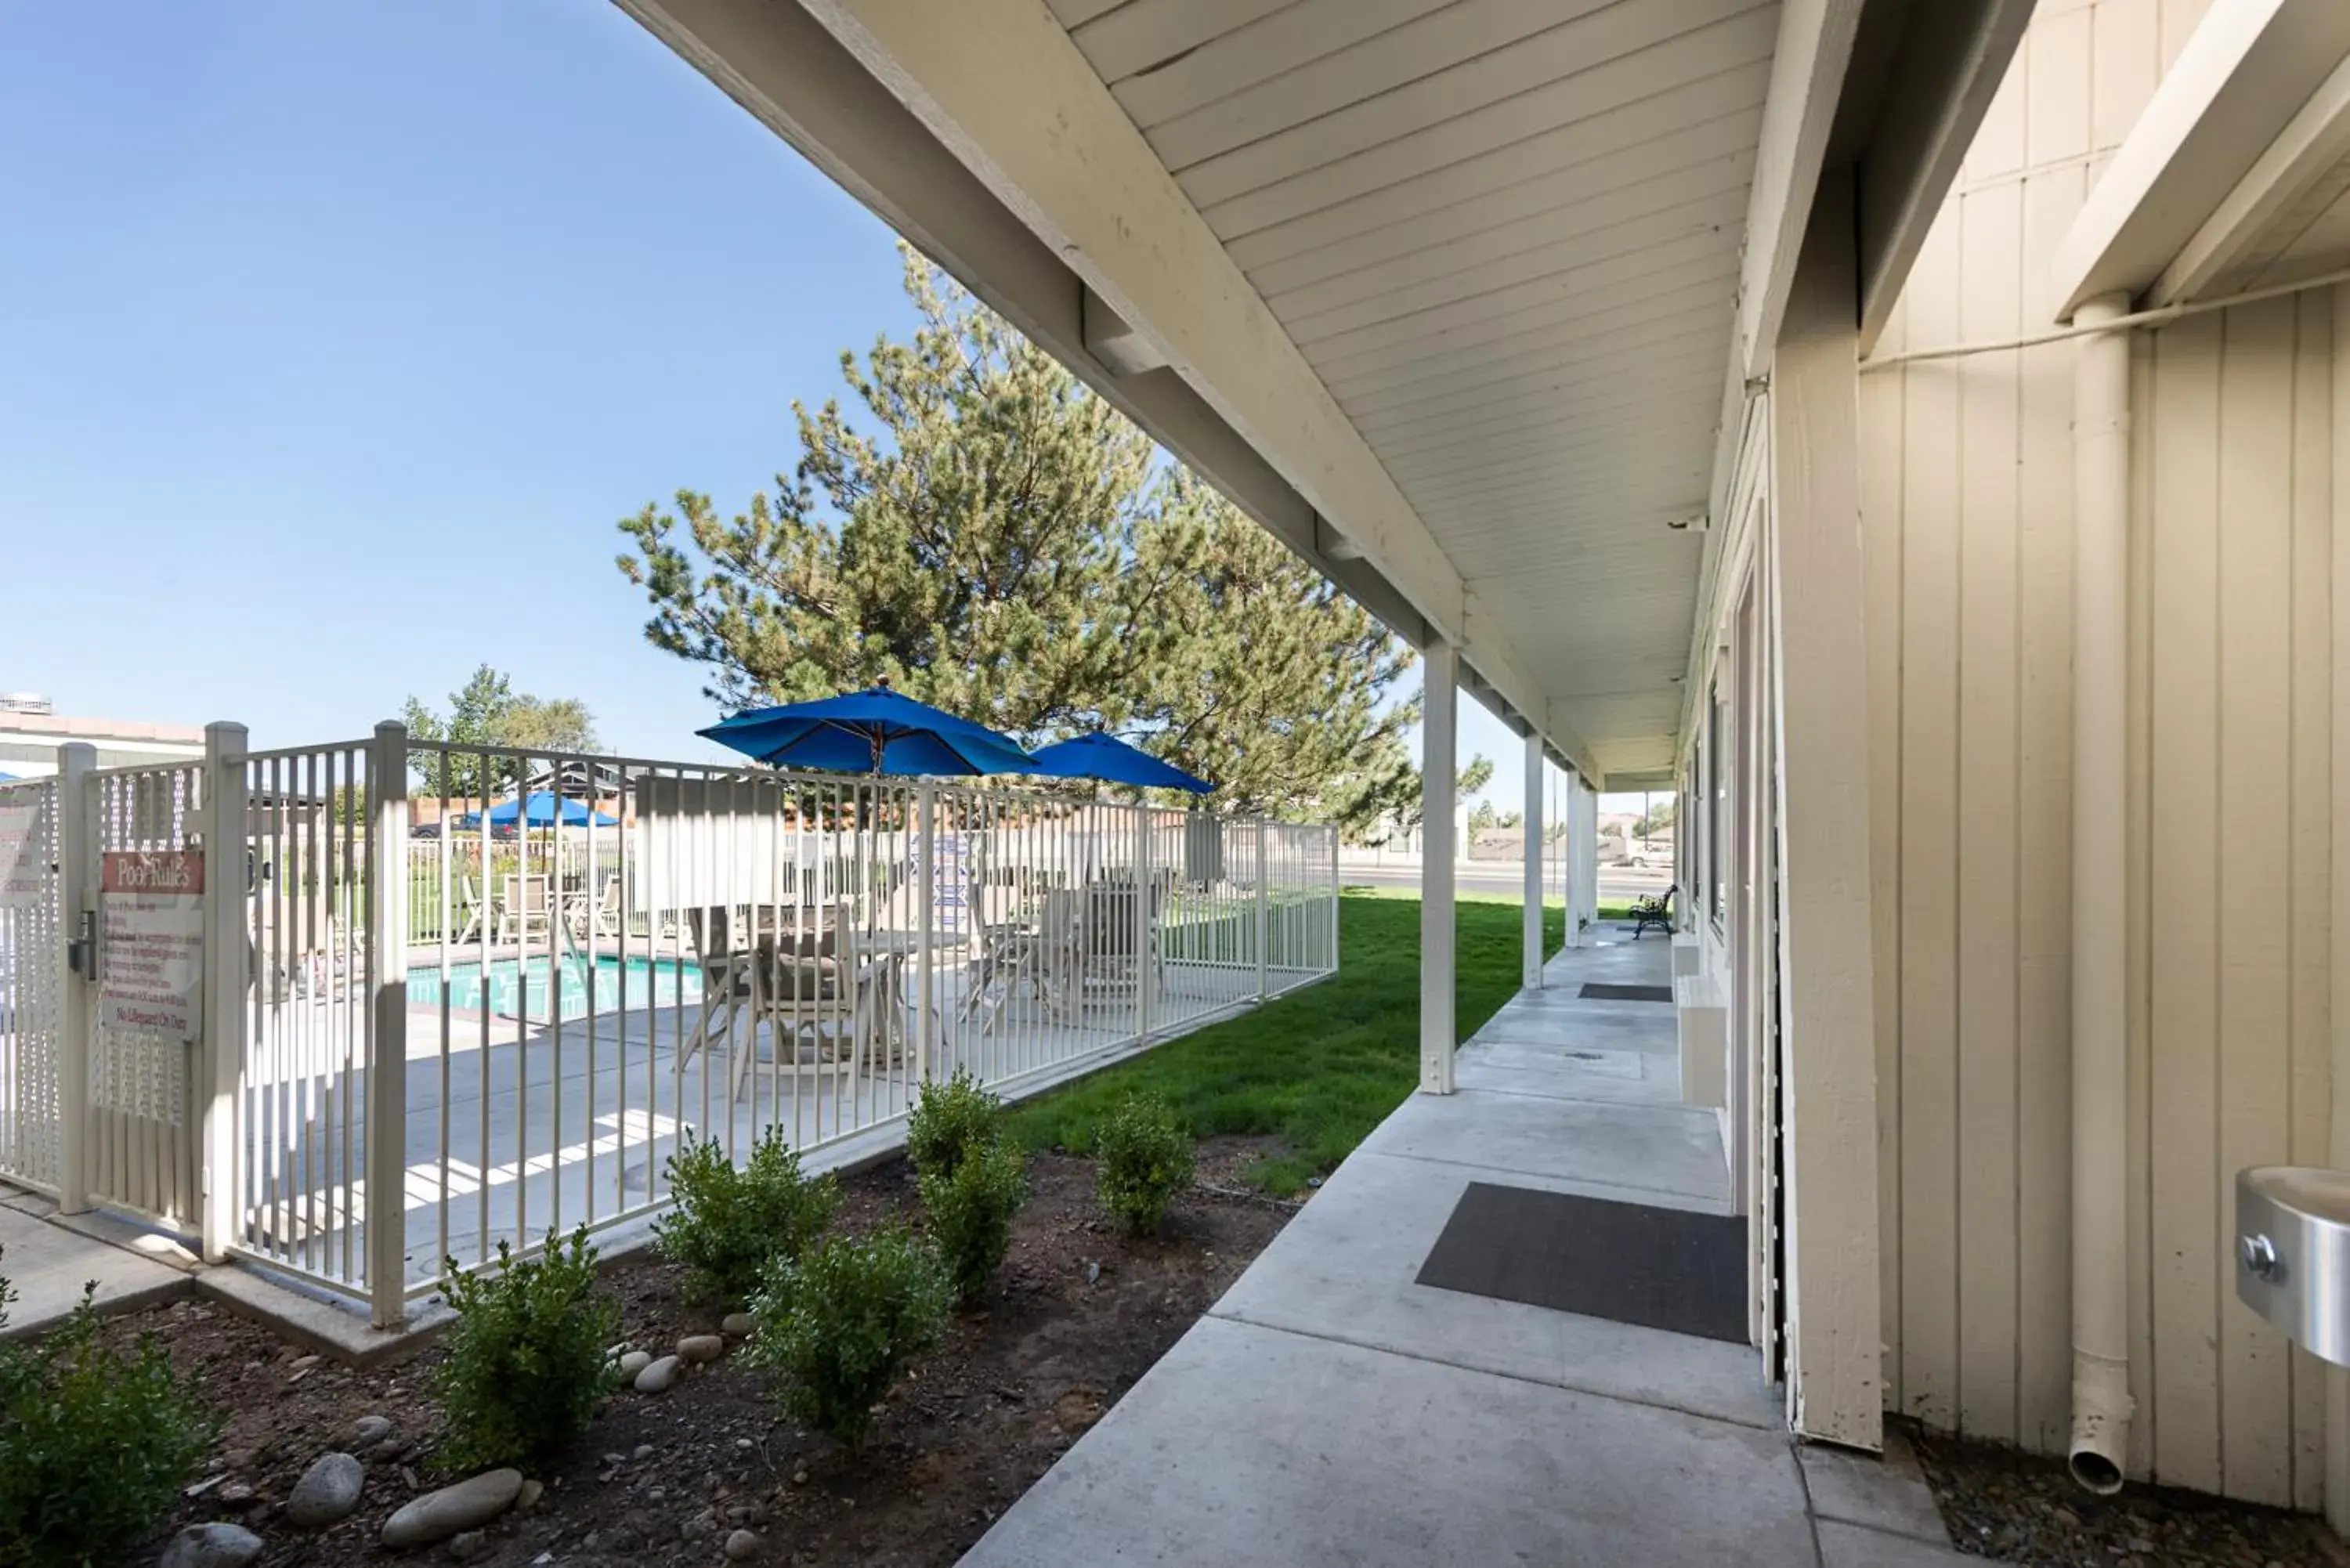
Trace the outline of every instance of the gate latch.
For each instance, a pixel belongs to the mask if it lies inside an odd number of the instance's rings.
[[[95,911],[85,909],[78,914],[76,935],[68,941],[68,966],[72,972],[87,981],[95,981],[97,978],[98,940]]]

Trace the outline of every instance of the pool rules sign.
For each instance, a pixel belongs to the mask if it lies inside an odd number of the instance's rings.
[[[105,852],[101,860],[99,1019],[107,1026],[195,1039],[201,1035],[203,940],[203,861],[200,851]]]

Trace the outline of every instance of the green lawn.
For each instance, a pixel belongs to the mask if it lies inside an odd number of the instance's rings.
[[[1250,1012],[1188,1034],[1007,1113],[1015,1136],[1029,1148],[1089,1148],[1097,1119],[1131,1088],[1162,1093],[1189,1116],[1194,1134],[1274,1134],[1284,1138],[1289,1153],[1262,1161],[1248,1174],[1264,1189],[1284,1194],[1302,1189],[1308,1176],[1329,1171],[1412,1090],[1418,1078],[1419,899],[1350,888],[1340,901],[1340,970],[1336,976]],[[1513,900],[1461,896],[1458,902],[1457,1031],[1464,1041],[1515,992],[1520,983],[1521,905]],[[1545,910],[1545,951],[1556,951],[1563,941],[1563,913],[1555,904]]]

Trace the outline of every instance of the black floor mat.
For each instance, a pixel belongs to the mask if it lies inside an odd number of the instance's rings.
[[[1472,1181],[1463,1195],[1417,1277],[1421,1284],[1734,1343],[1748,1342],[1744,1220]]]
[[[1598,982],[1585,982],[1577,994],[1584,999],[1671,1003],[1674,999],[1670,985],[1630,984]]]

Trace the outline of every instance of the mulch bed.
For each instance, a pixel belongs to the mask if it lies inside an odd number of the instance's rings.
[[[2134,1482],[2112,1498],[2097,1498],[2073,1482],[2063,1459],[2027,1455],[2012,1449],[1954,1439],[1912,1428],[1911,1439],[1956,1548],[1965,1553],[2038,1568],[2344,1568],[2350,1556],[2315,1517]]]
[[[473,1563],[492,1567],[723,1563],[720,1543],[737,1528],[758,1533],[760,1563],[949,1565],[1176,1341],[1281,1229],[1293,1208],[1231,1191],[1262,1140],[1218,1139],[1201,1146],[1203,1189],[1179,1199],[1159,1238],[1129,1241],[1104,1220],[1095,1197],[1093,1162],[1054,1154],[1031,1158],[1031,1195],[995,1284],[897,1388],[858,1458],[783,1419],[762,1376],[728,1355],[663,1396],[616,1395],[562,1464],[543,1474],[544,1498],[493,1524]],[[182,1506],[171,1527],[225,1518],[246,1524],[267,1542],[261,1564],[314,1567],[451,1560],[447,1545],[393,1554],[376,1544],[383,1520],[401,1503],[447,1480],[430,1466],[440,1423],[424,1376],[435,1355],[364,1374],[303,1355],[263,1328],[208,1305],[185,1301],[118,1320],[106,1332],[123,1340],[154,1329],[227,1422],[206,1484]],[[300,1532],[281,1518],[282,1504],[301,1472],[368,1414],[390,1418],[395,1435],[367,1458],[368,1484],[358,1513],[323,1532]],[[685,1305],[675,1269],[647,1254],[615,1262],[604,1278],[622,1304],[626,1342],[660,1355],[684,1334],[715,1332],[722,1308]],[[847,1179],[840,1226],[857,1231],[918,1210],[911,1173],[901,1160]]]

